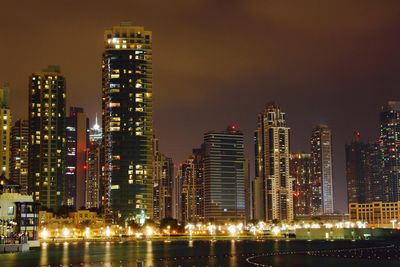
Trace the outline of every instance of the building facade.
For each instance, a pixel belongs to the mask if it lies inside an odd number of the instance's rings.
[[[400,220],[400,202],[372,202],[370,203],[349,203],[349,212],[350,220],[354,222],[357,221],[368,222],[369,227],[375,227],[392,228],[394,225],[397,229],[397,224]]]
[[[347,181],[348,203],[364,203],[382,201],[384,184],[382,178],[382,158],[381,147],[379,143],[366,143],[362,141],[360,132],[356,131],[353,138],[352,142],[345,145],[346,157],[346,175]]]
[[[86,152],[86,173],[85,196],[85,202],[86,202],[85,206],[87,209],[92,208],[100,208],[101,204],[101,171],[101,144],[95,141],[90,141],[89,145]]]
[[[172,159],[166,156],[159,152],[158,145],[158,139],[154,139],[154,171],[153,202],[153,220],[158,222],[165,218],[172,218],[173,216],[172,210],[173,206],[173,187],[174,167]]]
[[[65,192],[65,201],[66,205],[75,207],[77,209],[86,206],[85,196],[86,188],[86,171],[87,173],[86,156],[89,141],[88,124],[88,119],[83,109],[78,107],[70,107],[70,113],[66,123],[66,146],[67,150],[66,155]]]
[[[313,214],[329,214],[334,213],[333,192],[332,160],[332,134],[330,128],[325,125],[316,125],[313,129],[311,137],[311,146],[312,170],[313,198],[312,202]]]
[[[204,207],[205,209],[204,190],[204,167],[205,147],[203,144],[201,148],[193,149],[192,153],[184,163],[179,166],[178,173],[180,185],[179,184],[180,191],[179,200],[180,214],[179,218],[183,221],[188,222],[197,222],[205,220],[205,214]]]
[[[38,240],[37,230],[38,222],[38,211],[39,207],[37,203],[35,203],[31,195],[21,194],[20,190],[20,186],[11,182],[6,178],[0,176],[0,234],[2,238],[6,237],[13,241],[22,234],[26,236],[29,241]]]
[[[294,217],[293,194],[293,180],[289,173],[290,155],[290,144],[289,140],[290,134],[290,129],[286,124],[286,115],[275,103],[269,103],[266,107],[263,113],[258,116],[258,127],[255,133],[255,178],[253,182],[253,187],[254,219],[273,221],[274,220],[292,221]]]
[[[122,24],[105,31],[104,37],[105,45],[105,50],[103,54],[102,75],[103,98],[102,105],[102,126],[105,163],[104,164],[104,189],[103,193],[106,212],[113,215],[113,219],[121,224],[128,220],[135,220],[142,224],[146,218],[153,218],[153,147],[152,90],[152,33],[142,27],[133,26],[129,24]]]
[[[380,115],[380,139],[382,147],[383,169],[382,177],[383,185],[383,190],[382,201],[387,202],[396,202],[400,200],[400,124],[400,102],[390,101],[384,106],[383,105]]]
[[[243,170],[244,168],[244,180],[245,200],[245,221],[248,222],[253,218],[252,197],[252,181],[250,173],[250,161],[246,158],[244,164]]]
[[[245,221],[245,201],[244,178],[244,153],[243,134],[238,130],[236,124],[231,124],[226,131],[216,132],[209,132],[204,135],[205,154],[204,161],[204,214],[205,220],[220,222],[226,222],[230,220],[241,221]]]
[[[33,194],[34,200],[40,203],[44,207],[57,209],[63,203],[64,195],[65,165],[66,137],[66,90],[65,79],[62,75],[58,66],[50,66],[41,72],[34,73],[30,76],[29,83],[29,134],[28,169],[29,191]]]
[[[368,175],[367,171],[366,150],[366,145],[360,140],[361,136],[360,132],[356,132],[351,143],[345,145],[346,159],[346,170],[348,203],[366,203],[368,196]]]
[[[292,153],[290,156],[290,174],[294,181],[294,194],[293,192],[294,200],[294,210],[296,218],[303,215],[311,215],[312,209],[312,190],[313,190],[311,182],[311,155],[307,153]]]
[[[0,114],[2,119],[0,121],[0,130],[1,128],[0,137],[0,166],[1,174],[10,179],[10,155],[11,157],[10,148],[10,143],[11,121],[11,111],[9,105],[9,88],[7,84],[0,88]]]
[[[28,190],[28,151],[29,141],[28,143],[29,135],[29,122],[26,120],[17,120],[11,130],[11,152],[10,173],[10,177],[13,182],[19,184],[21,188],[21,194],[27,194]]]

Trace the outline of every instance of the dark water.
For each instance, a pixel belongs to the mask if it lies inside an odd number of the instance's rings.
[[[168,243],[162,241],[114,242],[84,242],[49,244],[40,248],[25,253],[0,255],[0,267],[19,266],[137,266],[137,261],[144,261],[145,266],[229,266],[237,267],[246,266],[255,266],[245,261],[251,256],[274,252],[295,251],[308,251],[364,247],[372,247],[380,244],[367,241],[359,241],[355,242],[345,241],[328,242],[324,241],[275,241],[271,240],[259,242],[250,240],[244,241],[232,241],[228,240],[212,242],[200,240],[196,241],[175,241]],[[313,256],[305,254],[262,256],[252,259],[256,262],[278,267],[288,266],[293,267],[319,266],[328,267],[338,266],[343,267],[347,266],[356,267],[383,267],[400,266],[400,260],[377,258],[375,251],[371,259],[351,259],[336,254],[321,256]]]

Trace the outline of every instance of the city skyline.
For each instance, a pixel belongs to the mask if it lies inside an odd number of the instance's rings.
[[[388,5],[365,4],[363,10],[358,12],[355,4],[348,3],[349,11],[343,12],[341,4],[319,6],[307,11],[306,19],[296,16],[292,18],[286,17],[300,8],[295,6],[273,15],[269,13],[262,14],[255,11],[256,7],[251,6],[243,12],[239,1],[234,1],[232,5],[205,3],[195,12],[189,3],[172,12],[175,8],[160,4],[173,14],[160,16],[159,10],[147,18],[139,13],[133,16],[127,11],[114,16],[104,15],[105,7],[99,2],[95,14],[77,24],[68,19],[74,10],[81,17],[91,6],[89,1],[81,5],[79,10],[66,6],[51,27],[46,25],[39,27],[43,21],[24,14],[17,22],[9,17],[16,10],[13,3],[6,3],[4,10],[10,10],[9,14],[1,14],[0,22],[6,27],[0,29],[2,34],[12,40],[21,40],[17,30],[9,31],[7,25],[22,23],[32,49],[25,53],[7,53],[15,48],[21,50],[22,42],[1,43],[1,52],[8,64],[0,69],[0,83],[10,81],[11,93],[11,105],[13,122],[20,118],[27,119],[27,91],[29,74],[51,63],[60,64],[68,83],[68,106],[83,106],[93,120],[95,112],[100,113],[100,96],[101,92],[99,63],[101,59],[102,37],[103,30],[124,20],[132,20],[134,24],[145,25],[159,36],[154,48],[155,89],[154,117],[155,132],[161,141],[161,150],[172,157],[175,162],[182,162],[193,147],[201,141],[203,132],[218,129],[234,120],[244,132],[246,157],[252,158],[252,132],[256,126],[256,115],[269,100],[276,100],[288,115],[288,122],[292,129],[292,152],[308,151],[308,137],[314,124],[325,123],[332,127],[334,145],[333,150],[335,207],[346,211],[346,201],[344,157],[344,143],[351,140],[353,131],[359,129],[366,138],[372,141],[378,137],[378,114],[380,107],[390,100],[397,100],[394,89],[398,87],[399,81],[392,69],[398,65],[397,56],[399,22],[393,20],[395,7]],[[237,56],[243,64],[232,64],[232,50],[253,48],[249,55],[260,53],[264,44],[268,48],[259,59],[242,55]],[[217,35],[234,20],[236,14],[244,22],[238,29]],[[250,29],[248,33],[256,42],[250,46],[237,38],[237,32]],[[65,23],[72,25],[72,31],[68,30],[54,42],[50,37],[54,35],[54,27],[68,28]],[[300,37],[298,50],[290,46],[292,32],[310,34],[305,37]],[[29,4],[19,7],[22,15],[29,10],[41,12],[42,4]],[[231,67],[212,59],[225,48],[224,43],[233,46],[220,55]],[[213,53],[207,44],[197,44],[209,37],[218,40]],[[332,14],[328,18],[339,22],[334,27],[321,18],[330,10]],[[194,22],[186,27],[180,25],[182,19],[192,14]],[[212,18],[222,10],[226,11],[225,21]],[[192,31],[200,33],[196,39],[181,38]],[[209,10],[211,19],[201,18],[197,12]],[[271,10],[285,9],[284,4],[271,4]],[[259,20],[269,26],[264,29],[254,24],[254,20]],[[206,66],[210,67],[201,74],[194,65]],[[366,15],[358,18],[363,22],[353,19],[354,11]],[[268,21],[283,23],[286,27],[277,28]],[[333,42],[339,37],[349,38],[349,34],[353,36],[350,40]],[[232,99],[231,105],[221,105],[227,99]],[[321,27],[309,25],[321,20]],[[301,54],[311,55],[315,52],[315,56],[302,58]],[[142,4],[142,8],[150,10],[149,4]],[[266,40],[258,35],[268,35],[270,39]],[[334,35],[331,40],[323,31]],[[334,51],[333,55],[325,55],[326,51]],[[321,37],[312,39],[314,35],[322,33]],[[169,16],[178,18],[174,20],[166,20]],[[246,12],[258,15],[251,18]],[[276,47],[274,39],[282,48]],[[173,25],[177,30],[171,31]],[[208,48],[201,51],[202,46]]]

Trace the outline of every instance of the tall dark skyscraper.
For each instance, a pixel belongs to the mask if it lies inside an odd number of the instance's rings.
[[[311,139],[312,174],[313,193],[312,202],[313,214],[330,214],[334,212],[333,193],[332,161],[332,136],[330,128],[325,125],[318,125],[313,128]]]
[[[204,165],[204,190],[205,211],[204,215],[206,220],[212,220],[218,222],[225,222],[231,220],[236,220],[245,221],[245,201],[244,178],[244,153],[243,134],[238,130],[236,124],[231,124],[226,131],[216,132],[209,132],[204,135],[205,154]]]
[[[367,189],[368,191],[368,195],[367,202],[380,201],[384,201],[384,193],[387,187],[382,178],[383,168],[382,143],[383,142],[379,141],[374,143],[369,143],[366,150],[366,158],[368,177],[368,185]]]
[[[294,179],[294,202],[295,216],[302,215],[311,215],[312,207],[312,190],[313,190],[311,182],[311,155],[306,153],[294,153],[290,155],[290,174]]]
[[[145,218],[153,218],[153,132],[152,105],[153,101],[152,90],[152,33],[142,28],[125,23],[105,31],[104,37],[105,45],[105,50],[103,54],[102,77],[103,92],[102,105],[102,120],[105,162],[105,176],[103,181],[106,189],[103,193],[104,195],[107,213],[113,213],[113,218],[120,223],[130,220],[135,220],[139,223],[143,223]]]
[[[362,141],[360,132],[356,131],[353,138],[352,142],[345,145],[346,157],[346,173],[348,197],[348,203],[367,203],[375,201],[381,201],[382,199],[384,186],[382,178],[382,158],[381,147],[379,144],[371,143],[365,143]]]
[[[66,90],[65,79],[61,74],[58,66],[50,66],[41,72],[33,73],[29,80],[29,165],[28,169],[29,191],[33,194],[34,200],[39,202],[42,206],[56,209],[62,204],[64,196],[65,164],[66,138]]]
[[[293,196],[293,179],[290,175],[289,171],[290,157],[289,153],[290,149],[289,145],[290,129],[286,124],[286,114],[274,103],[268,104],[263,113],[259,114],[258,121],[258,127],[255,133],[255,178],[253,184],[254,218],[261,220],[279,220],[292,221],[294,217]]]
[[[368,196],[368,182],[367,161],[366,157],[367,149],[367,145],[361,141],[361,135],[359,132],[355,132],[352,142],[350,144],[346,144],[345,148],[346,156],[346,176],[347,180],[348,202],[351,203],[366,203]]]
[[[21,194],[27,194],[28,190],[28,150],[29,126],[29,122],[26,120],[17,120],[11,130],[11,152],[10,173],[10,177],[13,182],[19,184],[21,187]]]
[[[86,206],[85,196],[86,186],[86,173],[87,169],[86,160],[86,155],[89,139],[89,131],[88,133],[89,125],[88,119],[82,108],[76,107],[71,107],[69,117],[67,118],[66,135],[66,146],[67,150],[66,157],[65,192],[65,201],[66,205],[72,206],[78,209]]]
[[[383,167],[382,179],[383,181],[383,191],[382,200],[384,201],[395,202],[400,200],[400,124],[400,102],[391,101],[384,105],[380,114],[380,138],[382,147]]]
[[[164,218],[172,218],[173,214],[172,213],[173,202],[172,204],[173,196],[173,183],[174,167],[172,159],[166,156],[159,152],[158,145],[158,139],[154,139],[154,169],[153,204],[153,219],[158,222]]]

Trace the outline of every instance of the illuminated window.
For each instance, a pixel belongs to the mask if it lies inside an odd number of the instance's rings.
[[[120,103],[110,102],[109,105],[109,107],[120,107]]]

